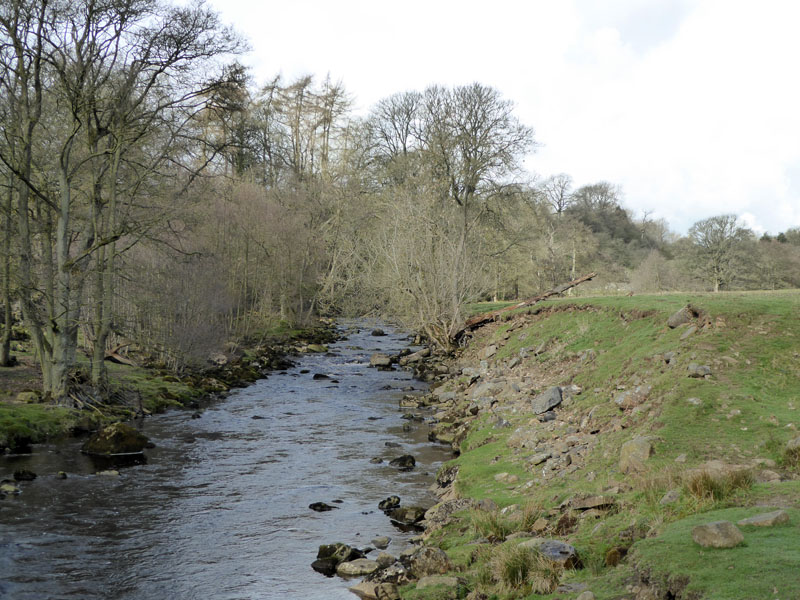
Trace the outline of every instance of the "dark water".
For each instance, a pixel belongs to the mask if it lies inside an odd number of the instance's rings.
[[[307,355],[289,372],[274,375],[209,406],[200,419],[191,419],[191,412],[177,411],[145,420],[141,428],[158,446],[147,452],[148,464],[120,470],[120,477],[94,475],[96,467],[78,452],[79,440],[35,447],[33,455],[1,457],[0,478],[10,478],[14,470],[25,468],[40,474],[34,482],[22,482],[23,494],[0,501],[0,599],[71,599],[354,599],[344,580],[320,576],[310,568],[319,544],[340,541],[363,548],[378,534],[392,537],[389,553],[399,554],[412,534],[396,531],[376,505],[385,497],[397,493],[406,505],[430,505],[434,501],[426,489],[440,463],[451,455],[427,442],[427,426],[422,423],[405,433],[398,403],[405,387],[423,388],[404,371],[383,372],[367,367],[370,353],[377,350],[395,353],[407,344],[400,334],[373,338],[367,328],[332,346],[337,356]],[[419,461],[415,470],[404,474],[385,464],[369,464],[370,457],[393,458],[407,452]],[[337,510],[320,514],[307,509],[310,502],[342,500]],[[338,381],[313,379],[314,373],[323,373]],[[56,479],[59,469],[70,473],[66,480]],[[385,442],[401,444],[401,448],[387,447]]]

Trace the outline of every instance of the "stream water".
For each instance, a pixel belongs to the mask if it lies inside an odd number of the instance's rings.
[[[375,338],[366,327],[331,346],[332,354],[302,356],[295,368],[273,375],[207,406],[198,420],[188,411],[175,411],[144,420],[139,426],[157,446],[147,452],[147,464],[121,469],[119,477],[96,475],[97,466],[79,452],[81,441],[72,439],[33,447],[33,454],[0,457],[0,478],[9,478],[16,469],[27,469],[39,474],[33,482],[21,482],[22,494],[0,500],[0,598],[17,600],[38,599],[354,599],[346,581],[317,574],[310,567],[319,545],[339,541],[364,548],[377,535],[392,537],[388,552],[399,554],[413,534],[397,531],[376,505],[389,495],[400,495],[404,505],[430,505],[435,501],[427,490],[440,463],[451,454],[427,441],[428,426],[403,420],[398,401],[409,387],[424,389],[404,371],[381,371],[367,367],[372,351],[395,353],[407,344],[405,336],[386,328],[389,335]],[[387,464],[389,459],[408,453],[417,457],[416,469],[402,473]],[[308,505],[319,500],[339,507],[322,514],[309,510]],[[370,457],[384,457],[383,464],[370,464]],[[68,479],[57,479],[57,471],[67,471]],[[325,374],[331,379],[314,379],[314,374]]]

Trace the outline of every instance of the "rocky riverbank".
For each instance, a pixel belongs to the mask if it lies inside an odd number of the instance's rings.
[[[737,563],[748,573],[767,568],[776,548],[789,546],[800,522],[800,493],[794,387],[798,374],[790,348],[800,326],[794,317],[800,304],[796,295],[764,299],[753,296],[682,298],[607,299],[574,303],[561,301],[521,312],[477,330],[470,346],[448,361],[417,356],[410,364],[435,385],[429,395],[401,401],[409,419],[430,419],[430,440],[450,446],[460,456],[439,471],[436,484],[440,502],[426,511],[417,524],[425,528],[416,545],[399,555],[369,562],[369,575],[351,590],[362,598],[595,598],[649,600],[703,598],[794,597],[800,591],[788,571],[776,574],[769,584],[739,577],[725,565]],[[780,562],[793,572],[800,567],[800,555],[782,550]],[[703,559],[708,546],[730,554]],[[729,596],[707,596],[719,586],[732,590]]]

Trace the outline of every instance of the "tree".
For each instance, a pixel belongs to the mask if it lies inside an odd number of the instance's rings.
[[[200,5],[174,8],[151,0],[83,0],[69,4],[17,0],[5,4],[0,16],[1,77],[11,109],[7,127],[13,142],[1,158],[15,176],[20,254],[19,275],[21,304],[41,363],[45,395],[59,402],[67,402],[69,374],[75,363],[78,330],[84,310],[87,277],[94,272],[93,315],[95,344],[93,380],[102,382],[105,339],[112,322],[111,307],[117,243],[128,234],[127,244],[135,243],[139,234],[131,229],[137,215],[132,200],[168,165],[175,166],[190,155],[170,155],[177,145],[186,153],[186,132],[215,82],[200,66],[239,47],[237,39],[219,25],[216,15]],[[39,161],[35,172],[32,167],[34,157]]]
[[[551,207],[554,213],[559,217],[574,201],[573,195],[571,191],[572,183],[572,179],[568,174],[561,173],[550,177],[539,184],[539,188],[544,198]]]
[[[746,243],[754,237],[751,230],[737,225],[738,217],[732,213],[709,218],[695,223],[689,230],[689,237],[693,244],[695,268],[700,276],[711,285],[715,293],[742,275],[741,270],[745,263],[746,255]]]

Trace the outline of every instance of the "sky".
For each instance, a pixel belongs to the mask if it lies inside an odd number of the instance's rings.
[[[250,39],[251,52],[241,60],[252,67],[255,82],[265,82],[279,73],[289,80],[308,74],[340,81],[355,100],[355,114],[365,114],[376,101],[399,91],[422,90],[431,84],[460,85],[476,82],[494,87],[515,104],[519,119],[534,129],[538,148],[525,162],[526,169],[540,178],[567,172],[578,186],[605,180],[621,187],[623,205],[637,217],[664,218],[673,231],[684,234],[695,221],[732,212],[757,233],[777,233],[800,224],[800,0],[402,0],[293,0],[287,1],[209,0],[225,21]]]

